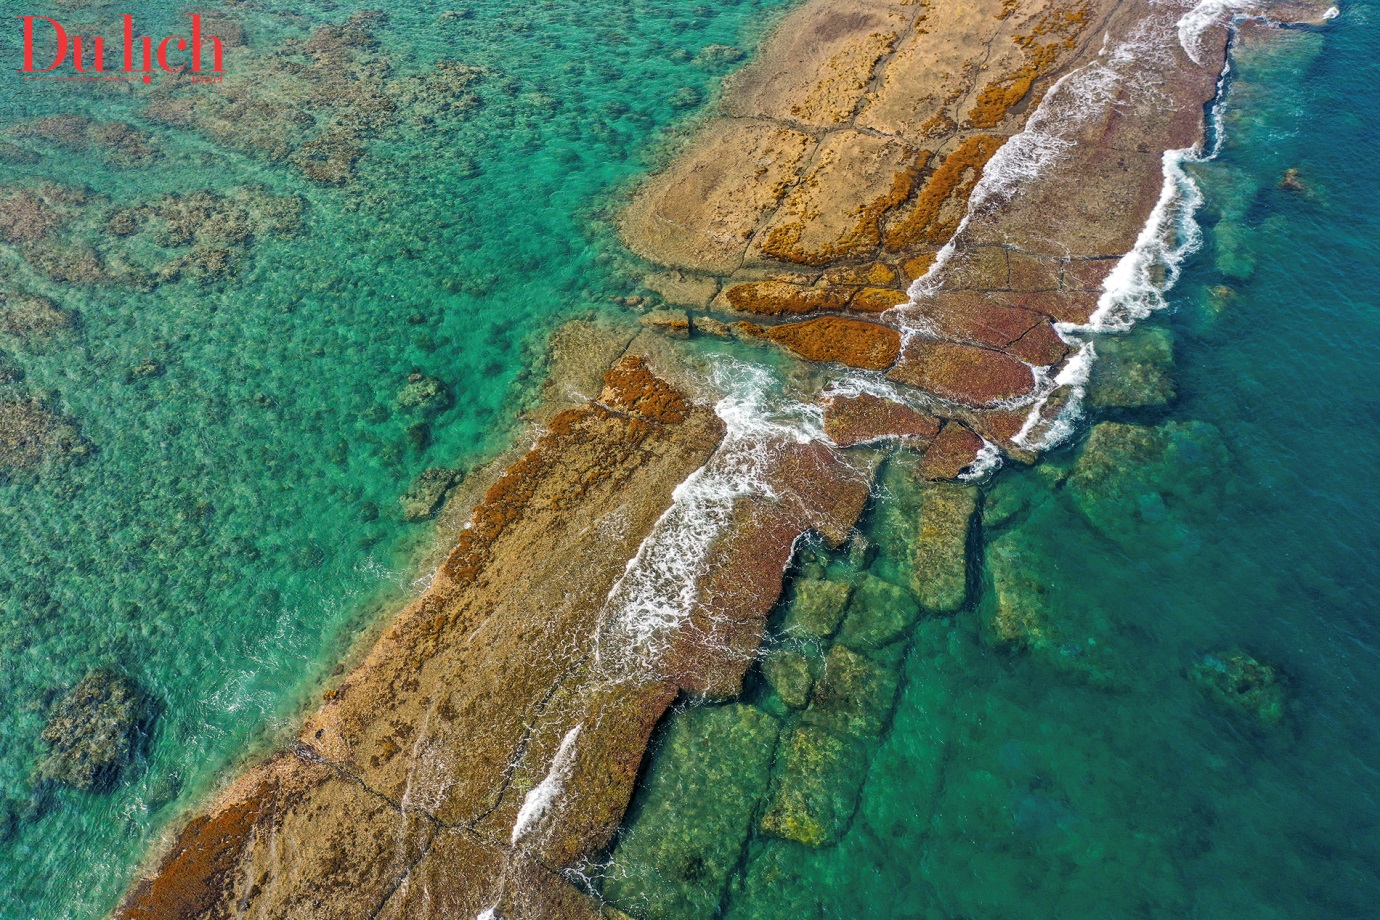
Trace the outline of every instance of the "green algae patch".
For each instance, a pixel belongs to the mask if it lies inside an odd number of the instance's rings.
[[[602,891],[611,904],[646,920],[686,920],[712,917],[748,834],[759,797],[767,786],[770,762],[778,731],[777,721],[756,708],[741,704],[699,707],[675,716],[635,812],[635,822],[617,845]]]

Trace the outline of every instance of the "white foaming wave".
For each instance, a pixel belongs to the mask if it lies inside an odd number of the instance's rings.
[[[1186,162],[1197,162],[1207,158],[1196,146],[1166,151],[1162,159],[1163,183],[1160,196],[1131,250],[1124,255],[1106,278],[1095,310],[1086,325],[1066,328],[1094,332],[1127,331],[1138,321],[1165,306],[1164,293],[1177,282],[1184,260],[1201,246],[1202,234],[1194,216],[1203,199],[1202,193],[1184,167]]]
[[[1156,22],[1146,20],[1116,44],[1105,44],[1096,58],[1064,75],[1051,86],[1021,131],[1008,138],[987,163],[970,196],[966,213],[925,274],[913,282],[908,291],[912,303],[939,290],[944,270],[973,217],[1013,199],[1023,188],[1045,173],[1075,145],[1075,132],[1113,105],[1149,105],[1162,98],[1152,80],[1129,80],[1133,70],[1144,72],[1147,62],[1164,61],[1164,44]]]
[[[572,728],[564,737],[553,759],[547,774],[540,783],[527,793],[512,828],[510,842],[515,845],[534,828],[548,812],[561,792],[573,769],[575,744],[582,727],[582,723]],[[492,907],[489,912],[492,916]]]
[[[1177,24],[1179,43],[1186,55],[1196,64],[1201,64],[1201,39],[1205,32],[1220,21],[1225,14],[1249,10],[1255,5],[1248,0],[1202,0],[1180,18]]]
[[[664,639],[690,616],[712,542],[727,528],[736,501],[747,496],[776,497],[766,478],[771,442],[824,440],[822,407],[782,397],[780,384],[767,368],[720,356],[714,359],[712,381],[725,394],[714,408],[727,427],[724,439],[708,462],[674,489],[672,505],[664,512],[612,588],[604,606],[595,654],[646,665],[656,661]]]
[[[1065,339],[1071,344],[1078,344],[1077,350],[1068,358],[1048,389],[1037,401],[1028,414],[1022,428],[1012,439],[1014,443],[1029,450],[1043,451],[1055,446],[1071,436],[1081,415],[1081,407],[1095,355],[1093,342]],[[1062,390],[1070,395],[1055,420],[1047,420],[1042,417],[1050,396]],[[1068,330],[1060,331],[1057,325],[1056,329],[1064,339]],[[1036,435],[1042,424],[1047,427]]]
[[[1000,450],[996,445],[984,438],[983,445],[979,450],[973,462],[960,473],[957,478],[961,481],[968,482],[977,482],[986,479],[990,474],[994,473],[1002,466],[1003,460]]]

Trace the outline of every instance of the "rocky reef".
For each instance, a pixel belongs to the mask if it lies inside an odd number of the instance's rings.
[[[40,781],[55,781],[85,790],[101,790],[115,783],[137,750],[141,734],[147,731],[150,708],[144,694],[126,678],[111,670],[99,670],[91,672],[55,703],[41,737],[49,751],[37,767],[36,776]]]
[[[808,2],[783,19],[756,59],[729,80],[716,117],[705,122],[676,159],[638,188],[619,225],[627,246],[654,264],[645,283],[669,302],[706,312],[690,318],[689,329],[769,343],[827,367],[885,373],[895,387],[897,408],[881,409],[874,394],[834,404],[829,432],[842,444],[896,437],[915,443],[935,438],[932,425],[913,412],[959,426],[1024,462],[1071,394],[1055,382],[1073,353],[1055,324],[1089,324],[1111,269],[1132,247],[1161,193],[1163,152],[1192,146],[1204,136],[1200,108],[1215,96],[1226,44],[1224,21],[1204,16],[1192,35],[1180,28],[1181,9],[1126,0],[996,0],[957,7],[870,2]],[[1123,343],[1107,336],[1089,400],[1093,406],[1137,408],[1164,404],[1173,399],[1172,354],[1162,333],[1138,333]],[[1180,36],[1162,55],[1135,52],[1145,34]],[[936,462],[934,469],[955,477],[974,457],[965,448],[963,460]],[[1313,17],[1319,11],[1276,4],[1265,15]]]
[[[1165,537],[1164,521],[1228,459],[1218,434],[1203,423],[1099,424],[1073,461],[1048,473],[1052,494],[994,499],[990,521],[974,480],[1000,451],[1025,464],[1070,393],[1057,382],[1073,354],[1055,326],[1090,322],[1111,269],[1134,244],[1162,189],[1161,155],[1202,137],[1202,105],[1215,94],[1227,38],[1221,22],[1159,56],[1122,53],[1146,28],[1173,30],[1181,10],[1130,0],[995,0],[950,7],[896,0],[810,0],[786,16],[677,157],[638,188],[619,220],[623,238],[648,264],[644,283],[672,307],[645,313],[642,332],[609,336],[575,323],[557,335],[531,446],[489,477],[473,504],[427,591],[404,609],[307,719],[291,747],[253,767],[191,819],[116,911],[121,920],[229,915],[580,917],[712,917],[726,890],[770,891],[813,854],[889,826],[885,809],[864,795],[869,770],[914,771],[930,796],[944,772],[938,751],[914,764],[878,746],[909,680],[931,695],[917,705],[945,726],[948,682],[960,657],[1029,658],[1097,687],[1117,687],[1083,611],[1060,611],[1034,551],[1035,532],[1000,526],[1048,514],[1089,529],[1107,544]],[[378,15],[357,14],[270,58],[264,82],[209,101],[167,92],[149,113],[333,185],[351,182],[371,140],[406,113],[457,98],[482,74],[451,65],[429,77],[395,80],[374,36]],[[717,462],[741,462],[701,375],[685,370],[679,341],[702,334],[783,350],[808,366],[826,438],[762,437],[752,468],[769,487],[714,508],[712,535],[701,544],[656,542]],[[1173,398],[1166,343],[1109,350],[1112,378],[1094,381],[1095,405],[1137,410]],[[76,192],[3,190],[0,235],[43,273],[41,242],[62,236]],[[1238,663],[1198,678],[1214,694],[1268,713],[1272,682]],[[152,212],[109,216],[126,236],[150,232],[197,252],[197,229],[178,234],[182,201]],[[432,515],[456,482],[450,470],[428,469],[404,498],[404,515]],[[450,399],[438,382],[419,373],[398,393],[396,408],[422,419]],[[1063,803],[1031,785],[1020,814],[1030,827],[1059,822]],[[1000,800],[993,773],[980,769],[954,784],[975,800]],[[635,800],[636,822],[618,834],[652,740],[660,763]],[[281,96],[313,111],[310,122],[278,120],[271,100]],[[950,837],[962,836],[958,808],[930,822]],[[84,264],[95,278],[116,260],[95,253]],[[599,899],[584,881],[609,859]],[[1112,74],[1093,94],[1077,75]],[[876,478],[881,499],[860,534]],[[970,643],[943,625],[962,618]],[[693,705],[665,723],[677,699]],[[1059,169],[1037,158],[1058,148]]]
[[[76,423],[49,405],[47,401],[28,394],[7,395],[4,387],[0,389],[0,481],[22,475],[33,475],[58,463],[79,461],[91,454],[92,446],[82,435]]]
[[[599,398],[554,413],[534,446],[493,480],[425,594],[397,616],[371,650],[307,721],[293,748],[252,769],[183,829],[152,874],[135,884],[117,917],[201,917],[234,903],[289,914],[308,906],[337,915],[478,915],[488,909],[511,916],[580,917],[611,915],[559,873],[606,847],[628,804],[646,743],[662,714],[679,693],[733,695],[742,684],[797,538],[808,528],[842,541],[867,502],[872,467],[825,449],[782,450],[772,474],[776,498],[743,498],[710,548],[705,570],[729,576],[701,578],[693,608],[642,655],[612,654],[599,646],[601,633],[627,628],[608,598],[672,501],[675,488],[719,450],[723,423],[652,370],[636,343],[605,375]],[[726,872],[722,858],[702,836],[699,844],[647,839],[650,853],[679,852],[683,878]],[[769,743],[775,732],[762,720],[740,732],[746,748]],[[747,819],[741,809],[720,814],[726,833]]]

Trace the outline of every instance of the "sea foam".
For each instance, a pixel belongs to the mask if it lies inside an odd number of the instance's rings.
[[[1201,36],[1227,13],[1247,10],[1249,4],[1236,0],[1203,0],[1176,20],[1148,19],[1122,41],[1105,44],[1095,59],[1065,75],[1051,87],[1022,130],[1005,143],[987,165],[970,198],[969,207],[956,233],[940,252],[930,270],[910,287],[911,305],[943,287],[945,269],[971,221],[1017,196],[1027,184],[1037,181],[1073,147],[1078,130],[1114,106],[1161,106],[1172,103],[1146,73],[1171,66],[1174,40],[1195,63],[1200,62]],[[1096,351],[1088,337],[1094,333],[1124,331],[1165,304],[1164,294],[1177,280],[1184,260],[1201,245],[1201,231],[1193,217],[1203,198],[1184,165],[1213,157],[1221,135],[1220,105],[1213,105],[1207,144],[1166,151],[1162,159],[1163,183],[1160,196],[1134,244],[1105,280],[1095,311],[1086,324],[1055,324],[1056,333],[1076,350],[1056,375],[1037,374],[1032,406],[1015,444],[1042,451],[1067,439],[1075,430]],[[1044,418],[1044,411],[1055,392],[1065,397],[1056,418]],[[906,326],[907,304],[895,309]],[[1218,99],[1227,73],[1225,67],[1218,88]]]
[[[711,380],[724,395],[714,408],[727,427],[724,440],[709,461],[674,489],[672,504],[663,514],[611,590],[605,604],[596,651],[600,659],[618,658],[647,665],[658,658],[667,637],[691,615],[712,542],[727,528],[736,501],[747,496],[776,497],[765,477],[773,442],[824,440],[822,408],[783,396],[781,383],[767,368],[720,356],[714,358]]]
[[[547,774],[540,783],[527,793],[513,825],[510,842],[515,845],[535,828],[549,811],[561,792],[573,769],[574,763],[575,744],[582,727],[582,723],[572,728],[564,737],[552,761]]]

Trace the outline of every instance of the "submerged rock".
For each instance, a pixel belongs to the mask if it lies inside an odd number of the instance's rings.
[[[988,643],[1000,648],[1023,650],[1042,644],[1046,637],[1046,594],[1048,590],[1036,560],[1025,550],[1023,533],[1013,531],[1002,535],[988,545],[985,562],[993,584],[993,601],[987,608],[983,623],[983,636]]]
[[[77,328],[77,316],[73,311],[62,309],[47,298],[21,294],[17,295],[0,291],[0,334],[12,337],[25,344],[44,341],[72,331]]]
[[[912,589],[925,610],[942,613],[958,610],[964,603],[967,593],[967,549],[970,527],[977,510],[978,492],[976,487],[942,483],[930,483],[921,490],[920,525],[913,551]]]
[[[400,498],[404,520],[414,522],[429,519],[436,514],[450,489],[462,479],[463,475],[459,470],[435,467],[424,470]]]
[[[639,321],[646,327],[659,331],[671,337],[683,339],[690,336],[691,323],[688,315],[684,310],[672,309],[655,309],[641,316]]]
[[[820,727],[806,724],[800,726],[792,733],[781,756],[782,765],[775,796],[761,823],[761,830],[768,835],[816,847],[837,842],[851,820],[864,776],[858,765],[862,757],[862,746],[856,739],[839,736]]]
[[[451,397],[444,384],[439,378],[419,373],[409,375],[407,384],[399,393],[396,399],[396,406],[402,410],[419,410],[425,413],[440,412],[451,405]]]
[[[790,737],[780,761],[781,765],[774,796],[760,826],[765,834],[811,846],[821,846],[838,841],[851,822],[866,773],[865,766],[870,741],[878,737],[894,706],[898,684],[895,673],[842,645],[835,645],[830,651],[801,723]]]
[[[1277,668],[1240,651],[1223,654],[1209,654],[1193,665],[1189,672],[1190,680],[1218,706],[1231,714],[1266,727],[1277,726],[1284,718],[1289,697],[1287,680]]]
[[[749,832],[754,810],[768,783],[770,762],[778,730],[775,720],[756,708],[740,704],[696,708],[673,718],[655,769],[651,771],[632,829],[618,842],[602,893],[612,904],[647,920],[676,920],[712,917]]]
[[[82,436],[76,425],[48,408],[39,400],[29,397],[15,399],[0,399],[0,481],[10,474],[35,470],[46,462],[83,458],[91,452],[91,445]]]
[[[39,764],[37,774],[40,779],[57,781],[85,790],[106,788],[115,783],[135,751],[136,739],[147,711],[146,701],[134,683],[114,672],[102,669],[90,673],[57,702],[41,735],[50,751]]]
[[[767,654],[762,663],[763,676],[786,705],[796,709],[804,708],[807,704],[814,678],[809,659],[799,651],[781,648],[773,650]]]
[[[799,578],[794,582],[792,599],[783,628],[784,634],[801,637],[828,638],[836,631],[853,591],[853,586],[845,583],[812,578]]]
[[[1221,477],[1230,459],[1218,429],[1204,421],[1170,422],[1154,428],[1117,423],[1102,423],[1093,428],[1067,480],[1066,491],[1094,527],[1105,536],[1133,547],[1173,515],[1214,508],[1222,496]]]
[[[919,615],[919,607],[912,595],[903,588],[870,574],[863,574],[857,584],[848,607],[848,614],[840,633],[840,640],[859,648],[868,649],[880,647],[896,640],[907,630]]]
[[[1088,405],[1099,408],[1135,408],[1164,405],[1172,402],[1176,395],[1173,374],[1174,363],[1172,335],[1168,329],[1161,327],[1139,327],[1127,335],[1102,337],[1096,344],[1097,358],[1093,365],[1087,397]]]
[[[862,738],[875,738],[879,736],[894,704],[897,688],[897,677],[891,670],[843,645],[834,645],[826,658],[822,675],[816,683],[804,721],[839,734]]]

